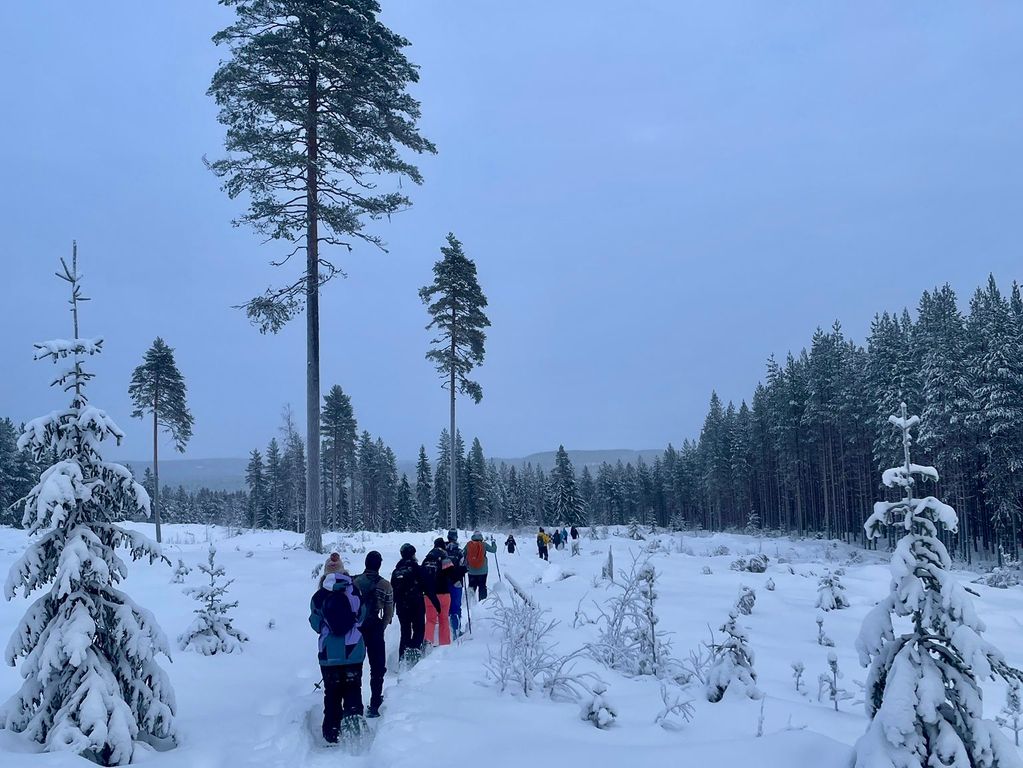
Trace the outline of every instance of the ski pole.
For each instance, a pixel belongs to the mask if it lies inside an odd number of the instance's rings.
[[[499,564],[499,560],[497,548],[496,547],[494,552],[495,556],[495,565],[497,570],[498,580],[499,581],[503,580],[502,579]]]
[[[470,635],[472,634],[472,630],[471,611],[469,603],[468,596],[464,588],[464,576],[463,578],[463,602],[466,609],[468,630]]]

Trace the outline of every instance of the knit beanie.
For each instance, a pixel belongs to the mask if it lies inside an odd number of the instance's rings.
[[[471,540],[475,541],[483,541],[484,538],[481,532],[478,530],[472,534]]]
[[[367,570],[374,571],[379,571],[382,564],[382,554],[374,550],[367,553],[365,560],[365,566]]]
[[[341,573],[345,571],[344,565],[339,554],[336,552],[330,554],[325,563],[324,568],[324,574]]]
[[[450,529],[447,534],[448,541],[453,542],[457,542],[458,536],[458,532],[454,529]]]

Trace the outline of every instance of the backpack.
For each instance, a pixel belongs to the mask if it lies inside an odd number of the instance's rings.
[[[440,583],[440,579],[442,567],[441,558],[432,552],[423,559],[422,567],[424,582],[430,585],[435,589]]]
[[[415,593],[420,591],[417,581],[417,573],[418,565],[412,560],[402,560],[394,569],[391,580],[394,597],[396,602],[403,602],[407,599],[419,596]]]
[[[469,566],[474,569],[480,569],[484,567],[486,560],[485,548],[483,542],[475,540],[469,542],[466,548],[466,560]]]
[[[358,614],[362,604],[361,595],[353,583],[349,583],[344,590],[333,590],[327,591],[321,606],[321,614],[330,634],[343,638],[347,637],[350,631],[358,625]],[[354,599],[355,607],[349,597],[349,593]]]
[[[365,578],[372,582],[372,586],[362,594],[362,601],[366,608],[365,619],[367,622],[380,621],[379,591],[377,587],[382,578],[378,574],[374,576],[367,575]]]
[[[448,542],[445,549],[448,558],[454,566],[460,566],[463,562],[463,552],[456,542]]]

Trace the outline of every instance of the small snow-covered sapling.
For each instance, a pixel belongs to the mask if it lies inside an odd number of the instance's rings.
[[[1006,701],[996,719],[1000,726],[1013,733],[1016,747],[1020,747],[1020,734],[1023,730],[1023,703],[1021,703],[1021,685],[1019,680],[1013,680],[1009,685],[1007,690]]]
[[[712,570],[709,566],[705,565],[703,565],[701,573],[704,575],[710,575],[714,572]]]
[[[241,652],[243,643],[248,641],[247,635],[233,627],[233,621],[229,614],[239,603],[235,602],[228,603],[224,601],[224,596],[233,580],[224,578],[226,573],[222,565],[216,563],[216,547],[211,545],[208,552],[207,564],[200,563],[197,567],[208,579],[208,583],[202,586],[186,588],[185,592],[200,602],[200,607],[194,610],[196,617],[186,631],[177,638],[180,650],[194,650],[206,656],[222,653]]]
[[[818,612],[816,619],[818,630],[817,643],[822,646],[830,647],[834,647],[834,641],[826,635],[823,625],[824,623],[824,616],[823,612]]]
[[[842,609],[849,607],[849,602],[845,594],[845,588],[840,579],[842,572],[841,569],[833,572],[828,571],[819,579],[816,607],[823,611]]]
[[[839,681],[843,676],[839,669],[837,656],[833,650],[828,652],[828,672],[819,674],[818,702],[823,701],[825,697],[833,702],[835,712],[839,709],[838,704],[839,700],[851,698],[850,694],[839,686]]]
[[[802,693],[802,678],[805,671],[805,666],[801,661],[791,662],[791,667],[793,671],[793,678],[796,691]]]
[[[691,721],[695,711],[691,699],[687,697],[682,689],[676,686],[670,686],[662,681],[660,688],[661,697],[663,706],[654,721],[667,730],[679,730],[683,724]]]
[[[589,722],[599,729],[607,729],[614,723],[617,717],[617,708],[607,699],[607,686],[601,683],[593,686],[592,697],[583,704],[580,713],[580,719]]]
[[[768,591],[775,591],[776,585],[772,578],[769,577],[765,584],[765,589]]]
[[[732,681],[744,684],[746,695],[752,699],[759,699],[764,695],[756,686],[756,674],[753,667],[754,655],[748,644],[748,637],[744,629],[738,622],[737,614],[734,609],[729,615],[729,619],[720,629],[726,635],[722,642],[712,644],[713,660],[707,675],[705,688],[708,701],[715,703],[721,701]]]
[[[172,582],[170,583],[184,583],[185,579],[191,571],[186,565],[182,559],[178,559],[178,564],[173,573]]]

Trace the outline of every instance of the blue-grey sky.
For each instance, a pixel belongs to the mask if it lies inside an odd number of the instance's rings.
[[[412,193],[416,206],[379,228],[391,251],[336,254],[350,277],[326,287],[322,301],[322,384],[339,383],[352,395],[359,423],[410,459],[422,441],[432,446],[446,419],[446,399],[423,355],[429,338],[417,289],[428,281],[446,231],[454,230],[477,263],[491,316],[482,405],[460,407],[463,433],[480,436],[488,455],[514,456],[563,444],[570,448],[657,447],[698,433],[712,387],[735,401],[749,396],[768,356],[804,346],[815,327],[838,319],[861,341],[875,312],[915,303],[922,289],[949,280],[963,298],[991,272],[1004,283],[1023,277],[1023,9],[1019,2],[748,2],[688,0],[467,2],[454,0],[383,0],[385,20],[413,42],[408,55],[421,66],[422,129],[440,149],[420,164],[427,182]],[[280,253],[230,222],[243,205],[227,199],[201,161],[220,152],[222,131],[205,88],[221,55],[209,38],[231,15],[211,0],[110,1],[7,3],[0,11],[0,224],[0,414],[22,420],[62,404],[64,395],[46,388],[53,368],[30,360],[33,340],[70,335],[63,286],[51,273],[76,237],[92,303],[83,312],[83,333],[107,338],[91,399],[116,417],[129,435],[120,457],[144,457],[149,449],[145,426],[130,420],[127,386],[132,369],[157,334],[175,347],[197,421],[189,457],[241,456],[273,435],[284,403],[304,409],[303,320],[276,337],[261,337],[232,306],[287,275],[266,265]]]

